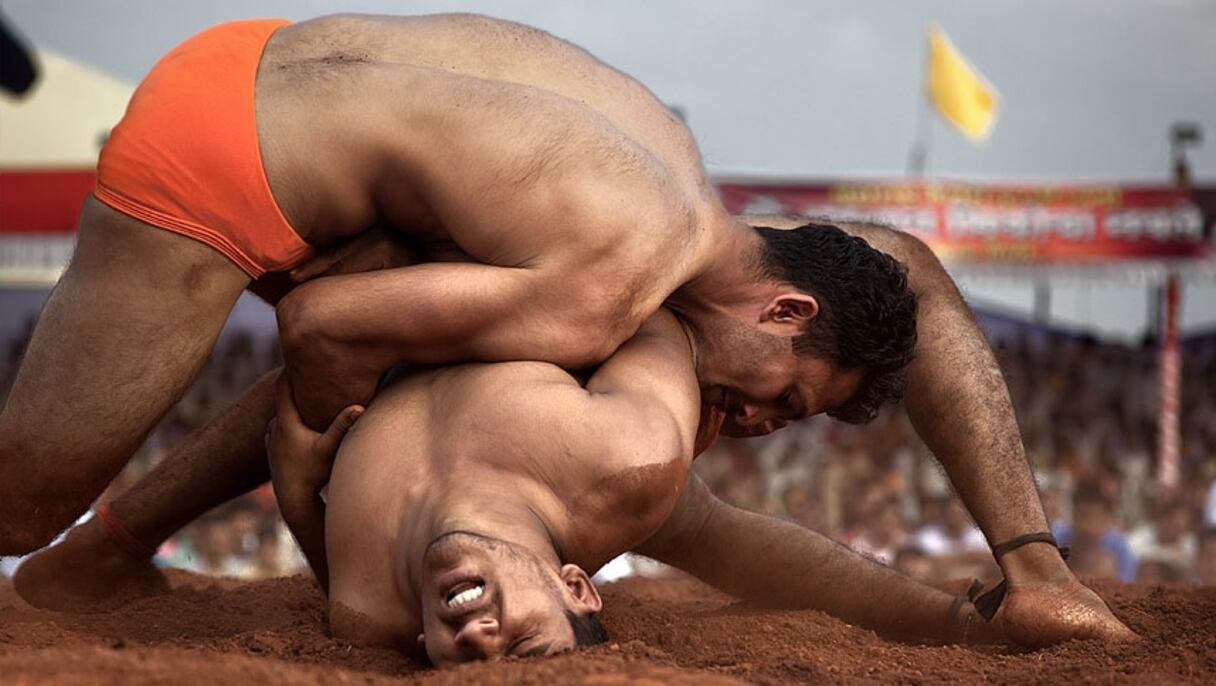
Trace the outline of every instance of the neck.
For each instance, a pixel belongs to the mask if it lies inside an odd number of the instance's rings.
[[[665,304],[679,319],[689,340],[693,353],[694,368],[703,387],[722,357],[716,350],[715,344],[721,337],[722,323],[728,320],[746,319],[755,305],[771,295],[773,283],[756,272],[763,240],[748,225],[735,222],[732,227],[719,233],[719,238],[707,251],[700,270],[668,298]]]
[[[668,305],[681,312],[694,313],[701,309],[711,309],[719,304],[734,302],[745,296],[750,289],[758,280],[755,270],[756,260],[762,247],[762,239],[751,227],[736,220],[724,212],[715,226],[710,227],[700,258],[684,283],[668,298]]]
[[[422,566],[423,557],[429,545],[440,536],[457,531],[473,533],[509,542],[530,550],[555,569],[561,566],[565,558],[562,542],[542,510],[525,495],[532,490],[527,484],[511,484],[517,477],[499,473],[481,481],[494,486],[462,486],[455,492],[448,491],[420,499],[404,510],[399,533],[400,559],[407,563],[409,583],[415,593],[423,577]]]

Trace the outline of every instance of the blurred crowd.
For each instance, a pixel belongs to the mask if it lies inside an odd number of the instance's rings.
[[[1044,506],[1058,542],[1071,547],[1070,564],[1079,575],[1148,583],[1185,582],[1216,584],[1216,335],[1188,341],[1183,352],[1181,479],[1174,490],[1157,487],[1155,451],[1158,403],[1157,348],[1151,341],[1139,346],[1106,344],[1023,325],[990,336],[1013,401],[1027,453],[1043,496]],[[760,439],[720,441],[696,468],[718,494],[735,505],[798,522],[912,576],[929,581],[998,574],[984,537],[970,520],[945,475],[917,435],[903,407],[895,405],[865,427],[850,426],[820,416]]]
[[[1181,480],[1177,489],[1166,491],[1156,487],[1157,347],[1150,342],[1140,346],[1115,345],[1008,322],[1003,326],[987,326],[1016,409],[1028,457],[1034,469],[1055,535],[1072,549],[1070,563],[1080,575],[1144,582],[1197,582],[1216,585],[1216,335],[1188,341],[1183,356]],[[984,537],[969,519],[944,474],[916,434],[903,408],[895,405],[863,428],[818,417],[756,440],[722,440],[697,461],[696,468],[720,497],[738,506],[787,519],[820,532],[912,576],[928,581],[997,574]],[[209,574],[255,578],[302,572],[307,567],[278,515],[269,486],[211,512],[166,542],[157,554],[158,563]],[[277,340],[270,332],[226,332],[195,384],[152,433],[137,457],[102,497],[112,498],[142,476],[188,435],[233,400],[260,375],[279,364]],[[7,395],[27,336],[9,342],[0,395]]]
[[[186,527],[161,546],[155,560],[159,565],[186,569],[197,573],[253,579],[301,573],[307,571],[307,564],[278,513],[273,493],[267,484],[252,493],[215,509]],[[226,330],[191,388],[157,425],[134,458],[100,498],[104,501],[115,498],[148,472],[191,433],[225,408],[263,374],[281,364],[278,340],[272,331]],[[34,323],[31,316],[23,334],[8,343],[5,368],[0,372],[0,397],[6,396],[15,376],[19,360]],[[5,570],[11,572],[14,565],[10,562]]]

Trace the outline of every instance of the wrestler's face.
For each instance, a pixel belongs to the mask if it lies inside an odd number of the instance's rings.
[[[813,325],[817,305],[809,296],[793,293],[790,306],[779,294],[758,314],[754,311],[728,313],[699,328],[697,369],[704,404],[725,414],[721,434],[742,437],[767,434],[791,422],[840,407],[854,396],[864,375],[861,370],[840,370],[823,358],[794,354],[792,339]]]
[[[552,570],[530,551],[509,542],[457,531],[436,539],[425,553],[421,603],[424,632],[419,638],[433,664],[440,666],[481,659],[493,659],[507,655],[526,656],[555,654],[575,648],[575,639],[566,612],[585,613],[600,610],[600,598],[584,571],[573,565],[566,565],[560,570]]]
[[[863,376],[861,370],[839,370],[824,359],[794,355],[789,339],[758,334],[750,347],[756,354],[740,354],[735,365],[719,374],[702,376],[702,403],[724,413],[721,434],[737,437],[763,435],[783,427],[788,423],[831,410],[848,402],[858,390]]]

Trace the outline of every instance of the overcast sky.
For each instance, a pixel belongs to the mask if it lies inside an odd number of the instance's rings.
[[[298,20],[339,11],[406,13],[474,11],[533,24],[576,43],[641,80],[665,100],[684,108],[711,170],[819,177],[903,174],[921,100],[925,26],[936,20],[1000,91],[1004,105],[992,138],[976,147],[938,121],[933,129],[929,171],[947,176],[1019,179],[1165,180],[1170,170],[1166,132],[1173,120],[1186,119],[1201,123],[1209,139],[1216,136],[1216,0],[732,0],[464,1],[206,0],[0,0],[11,23],[32,42],[88,63],[134,83],[159,56],[190,35],[220,21],[253,16],[282,16]],[[1192,156],[1198,178],[1216,182],[1216,140],[1210,140]]]
[[[711,172],[823,178],[903,175],[922,101],[926,27],[935,20],[999,90],[1004,105],[992,136],[984,146],[975,146],[940,122],[933,123],[929,173],[963,179],[1167,181],[1170,168],[1167,129],[1177,119],[1199,122],[1209,140],[1191,156],[1197,179],[1216,184],[1216,0],[575,0],[391,1],[383,0],[0,0],[0,8],[27,40],[136,83],[165,51],[214,23],[240,18],[279,16],[297,20],[340,11],[403,13],[474,11],[535,25],[580,45],[642,81],[666,101],[685,109]],[[1141,285],[1082,282],[1055,284],[1053,317],[1123,337],[1137,337],[1146,323],[1147,293]],[[991,283],[962,281],[968,296],[1025,311],[1034,300],[1029,282]],[[1216,324],[1216,285],[1191,284],[1183,304],[1186,328],[1209,329]]]

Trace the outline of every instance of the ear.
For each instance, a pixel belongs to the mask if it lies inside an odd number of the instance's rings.
[[[576,565],[566,564],[561,569],[559,574],[573,601],[574,608],[581,613],[598,612],[602,609],[602,601],[597,589],[585,571]]]
[[[759,324],[761,330],[771,334],[786,337],[795,337],[805,332],[808,323],[816,317],[819,311],[819,304],[814,296],[795,291],[779,293],[771,299],[761,313]]]

